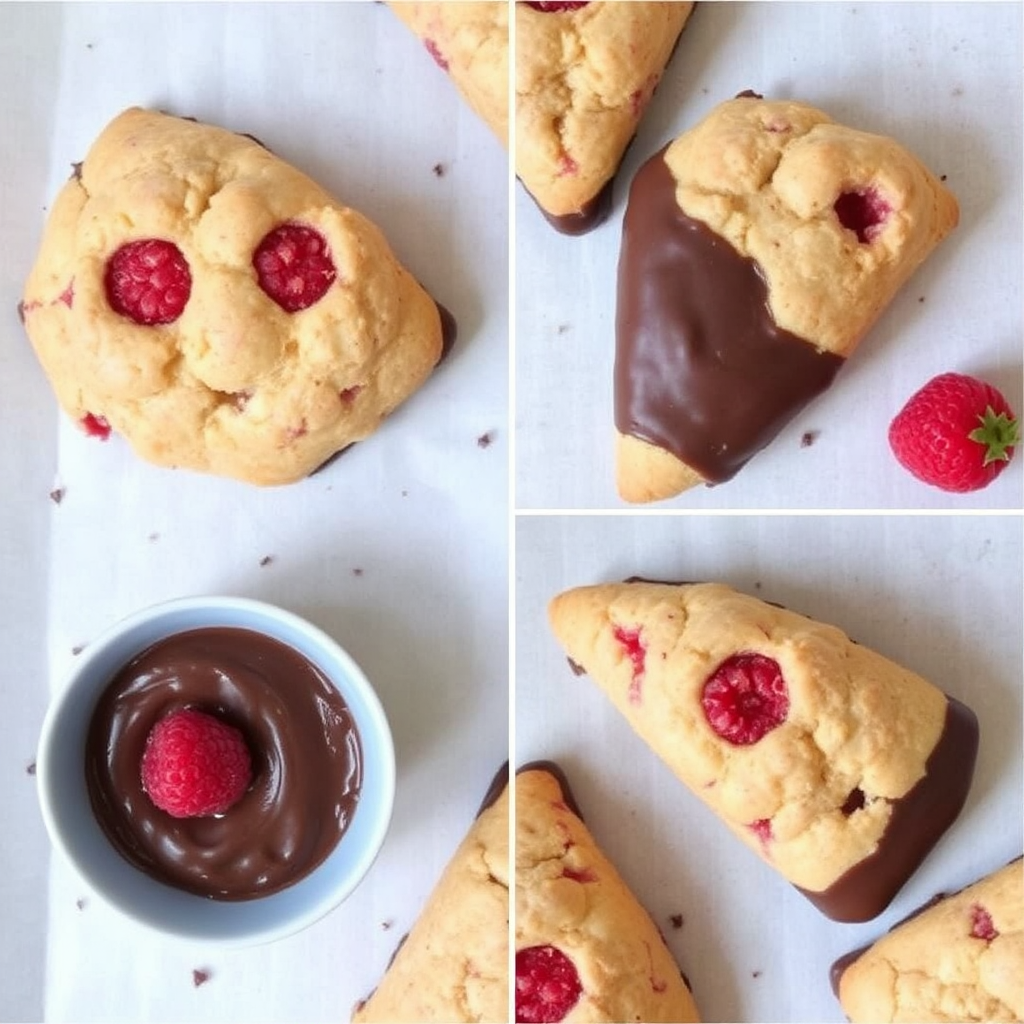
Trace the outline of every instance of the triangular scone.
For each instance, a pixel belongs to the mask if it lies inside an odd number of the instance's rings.
[[[418,36],[439,67],[447,73],[462,96],[507,147],[509,119],[509,65],[508,2],[406,2],[402,0],[390,0],[389,6],[402,22]]]
[[[921,677],[848,638],[841,630],[717,584],[666,584],[637,581],[575,588],[552,599],[549,622],[573,665],[589,674],[657,755],[747,845],[797,887],[828,917],[861,922],[880,914],[960,812],[970,786],[978,744],[977,720],[970,710]]]
[[[633,2],[584,2],[515,3],[516,60],[515,89],[516,174],[552,224],[564,233],[579,234],[601,223],[611,210],[611,183],[694,5],[688,2]]]
[[[306,477],[337,453],[374,432],[384,418],[427,380],[445,350],[445,322],[438,306],[397,259],[378,228],[249,136],[159,112],[132,108],[106,126],[55,200],[20,308],[25,327],[61,406],[86,432],[97,436],[122,435],[141,457],[157,464],[223,475],[262,485],[285,484]]]
[[[622,498],[632,502],[662,500],[700,482],[719,483],[730,479],[808,403],[824,391],[897,292],[958,221],[958,203],[939,179],[896,141],[836,124],[819,109],[791,101],[769,101],[749,92],[718,106],[701,122],[642,165],[632,182],[625,212],[619,265],[616,334],[615,407],[617,485]]]
[[[522,767],[516,776],[516,968],[516,1021],[661,1022],[696,1022],[700,1018],[687,984],[657,928],[605,856],[582,821],[565,777],[555,764],[540,762]]]
[[[942,895],[901,922],[871,946],[846,955],[833,965],[832,982],[847,1018],[853,1022],[935,1021],[983,1022],[1024,1020],[1024,861],[1020,858],[955,894]]]
[[[401,943],[376,990],[353,1011],[352,1021],[385,1024],[471,1024],[500,1024],[508,1021],[509,844],[510,810],[507,764],[497,775],[473,825],[451,859],[411,931]]]

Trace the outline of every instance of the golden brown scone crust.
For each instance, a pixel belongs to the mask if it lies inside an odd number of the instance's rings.
[[[556,218],[580,212],[613,177],[694,5],[688,2],[631,2],[594,0],[582,8],[560,12],[541,12],[523,3],[515,3],[516,59],[516,174],[544,211]]]
[[[904,922],[871,946],[840,976],[839,993],[844,1012],[852,1022],[947,1022],[1024,1021],[1024,862],[1018,860]]]
[[[470,106],[488,125],[506,148],[508,144],[509,109],[509,53],[508,4],[504,2],[408,2],[404,0],[390,0],[389,7],[425,44],[436,62],[446,71],[459,92]]]
[[[824,112],[802,103],[744,97],[725,102],[669,146],[663,157],[677,184],[676,201],[681,210],[727,240],[738,253],[755,261],[767,286],[769,306],[776,325],[820,350],[847,358],[907,280],[958,222],[958,205],[953,195],[918,159],[892,139],[834,123]],[[631,502],[664,500],[706,479],[667,450],[659,459],[647,452],[648,442],[617,438],[616,471],[620,496]],[[875,189],[890,209],[884,223],[864,241],[841,223],[833,207],[840,195]]]
[[[691,790],[723,819],[734,834],[791,882],[811,892],[821,892],[875,850],[891,817],[891,801],[902,797],[925,775],[925,766],[942,733],[948,701],[942,692],[926,680],[850,640],[842,631],[714,583],[686,585],[623,583],[576,588],[554,597],[549,608],[551,627],[569,657],[593,678],[637,732]],[[719,736],[710,726],[700,702],[705,682],[725,660],[738,653],[760,654],[777,661],[788,689],[789,709],[785,720],[753,744],[737,746]],[[642,667],[636,667],[621,637],[637,631],[645,648]],[[848,814],[842,812],[848,798],[858,788],[864,795],[863,806]],[[754,825],[770,822],[770,841]]]
[[[142,457],[160,465],[214,473],[262,485],[283,484],[302,479],[340,449],[366,437],[427,378],[442,354],[442,325],[436,304],[396,259],[378,228],[253,140],[230,131],[132,107],[108,125],[54,203],[23,300],[26,329],[63,408],[75,420],[102,416]],[[180,317],[169,325],[141,326],[111,310],[103,285],[107,261],[124,243],[147,238],[171,240],[186,258],[192,278],[190,299]],[[258,287],[252,255],[267,232],[289,221],[309,225],[325,238],[338,276],[320,301],[297,313],[287,313]]]
[[[373,994],[353,1011],[352,1021],[389,1024],[508,1022],[509,840],[510,814],[509,790],[507,786],[497,801],[481,813],[447,866],[420,915]]]
[[[558,780],[543,769],[520,771],[516,779],[516,950],[537,946],[554,946],[570,958],[575,966],[583,989],[579,1000],[563,1020],[567,1022],[692,1022],[700,1020],[693,998],[657,928],[598,846],[586,826],[567,806]]]

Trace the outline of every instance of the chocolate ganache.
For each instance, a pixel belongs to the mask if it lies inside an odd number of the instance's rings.
[[[97,703],[87,736],[85,772],[91,803],[98,822],[116,849],[131,863],[164,883],[207,897],[224,900],[245,900],[272,894],[300,880],[325,859],[339,842],[357,809],[362,777],[362,753],[354,718],[338,691],[314,664],[286,644],[256,632],[234,627],[207,627],[183,632],[162,640],[136,656],[116,674]],[[143,788],[140,765],[149,732],[163,716],[187,707],[213,714],[242,733],[252,757],[253,781],[242,798],[222,815],[176,819],[155,807]]]

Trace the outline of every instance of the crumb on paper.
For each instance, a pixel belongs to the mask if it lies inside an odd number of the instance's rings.
[[[406,490],[401,490],[401,495],[403,498],[408,496],[408,491]]]
[[[962,86],[957,86],[953,88],[951,95],[957,97],[963,95],[964,90]]]
[[[271,564],[274,560],[274,556],[269,554],[263,556],[259,561],[259,567],[265,567]]]
[[[940,176],[940,181],[944,182],[946,181],[948,176],[944,174]]]
[[[669,920],[673,928],[678,930],[683,926],[684,920],[683,915],[678,913],[670,916]]]
[[[479,448],[485,449],[491,445],[497,433],[493,431],[487,431],[478,437],[476,442]]]
[[[72,645],[71,652],[72,656],[77,656],[81,654],[84,650],[87,644],[84,643]]]
[[[434,175],[439,178],[444,176],[446,169],[443,163],[438,162],[433,166],[432,170]]]
[[[147,540],[150,542],[155,542],[160,538],[160,534],[157,532],[153,532],[148,535]]]
[[[810,430],[804,432],[801,438],[800,446],[804,448],[812,446],[820,435],[820,431],[816,430]]]
[[[758,581],[755,581],[754,586],[756,590],[760,590],[762,587],[762,583],[759,579]]]
[[[211,978],[211,972],[207,969],[202,969],[198,968],[192,970],[192,976],[193,986],[197,988],[206,983]]]
[[[920,303],[924,303],[925,301],[925,296],[919,296],[917,301]]]
[[[571,328],[571,324],[567,323],[563,323],[558,325],[557,330],[557,334],[561,335],[567,332]]]
[[[352,573],[354,576],[361,577],[364,572],[363,568],[359,567],[355,567],[352,569]]]
[[[381,929],[385,931],[389,930],[393,925],[393,919],[387,919],[382,921],[380,925]]]
[[[75,904],[77,909],[81,911],[85,909],[87,902],[85,898],[77,898]]]
[[[31,761],[26,767],[26,773],[31,776],[36,775],[37,766],[35,761]]]
[[[49,492],[49,498],[54,504],[59,505],[62,501],[66,493],[66,489],[63,487],[56,487]]]
[[[755,979],[759,978],[762,974],[762,970],[755,970],[753,971],[752,972],[752,977]]]

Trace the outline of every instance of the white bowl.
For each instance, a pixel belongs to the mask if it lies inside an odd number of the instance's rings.
[[[111,628],[87,647],[65,685],[53,698],[43,724],[37,755],[37,780],[43,818],[53,844],[98,895],[132,920],[168,935],[210,943],[241,945],[267,942],[292,934],[315,922],[346,899],[371,867],[389,827],[394,802],[395,764],[392,736],[383,709],[367,678],[350,656],[323,631],[288,611],[258,601],[229,597],[202,597],[173,600],[136,613]],[[335,849],[312,872],[288,887],[270,895],[242,901],[213,900],[162,883],[131,864],[111,845],[92,812],[85,776],[86,736],[97,700],[119,670],[143,650],[168,636],[202,627],[234,627],[254,630],[288,645],[310,660],[338,689],[353,716],[363,752],[362,783],[356,811]]]

